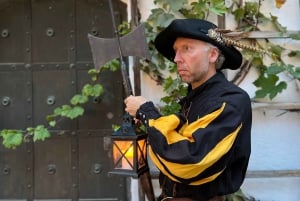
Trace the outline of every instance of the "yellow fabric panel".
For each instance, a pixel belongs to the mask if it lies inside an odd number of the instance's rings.
[[[203,179],[190,183],[190,185],[199,185],[210,182],[217,178],[224,170],[223,168],[223,170],[214,174],[209,177]]]
[[[205,116],[190,124],[186,123],[180,130],[179,133],[175,131],[180,122],[180,121],[176,115],[172,115],[161,117],[155,120],[151,119],[149,121],[149,126],[153,127],[160,131],[165,137],[169,145],[170,144],[175,143],[184,140],[189,140],[190,142],[194,142],[194,139],[192,135],[196,130],[200,128],[204,128],[208,125],[221,114],[225,107],[226,103],[223,103],[222,107],[214,112],[211,113]]]
[[[159,159],[158,161],[157,159],[153,161],[156,166],[160,169],[162,167],[160,163],[160,161],[166,166],[167,166],[170,171],[172,171],[172,174],[176,175],[179,177],[186,179],[192,178],[198,175],[211,166],[216,162],[224,155],[229,151],[232,146],[235,139],[239,131],[242,126],[242,123],[237,129],[228,135],[215,146],[200,162],[193,164],[181,164],[170,162],[157,155]],[[152,156],[151,159],[153,158]]]
[[[157,158],[155,154],[152,150],[150,146],[149,148],[149,154],[153,162],[158,165],[157,168],[165,175],[173,181],[178,182],[180,182],[166,171]],[[188,185],[199,185],[212,181],[220,175],[224,170],[221,171],[211,176],[194,182],[192,182]]]
[[[226,103],[223,103],[222,107],[215,111],[201,118],[185,127],[183,131],[182,129],[182,135],[186,137],[192,137],[192,135],[197,129],[201,128],[205,128],[214,120],[222,113],[225,107]]]
[[[160,162],[157,157],[159,156],[157,155],[153,152],[153,151],[151,147],[149,147],[149,155],[152,161],[156,166],[163,174],[167,176],[172,180],[178,182],[180,182],[172,176],[165,170],[163,166]]]
[[[182,135],[175,131],[175,130],[178,126],[180,122],[180,121],[176,115],[171,115],[167,116],[161,117],[155,120],[151,119],[149,121],[149,126],[152,127],[153,127],[160,131],[165,137],[169,145],[183,140],[187,140],[187,138],[182,136]]]

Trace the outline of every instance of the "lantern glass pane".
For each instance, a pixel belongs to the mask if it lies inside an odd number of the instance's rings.
[[[138,141],[137,153],[138,161],[138,169],[142,168],[142,167],[146,166],[147,161],[146,157],[147,151],[147,146],[146,139],[143,139]]]
[[[115,140],[117,141],[114,141],[113,151],[113,155],[115,167],[117,169],[125,169],[132,170],[133,168],[134,155],[134,151],[133,142],[131,141],[121,141]]]

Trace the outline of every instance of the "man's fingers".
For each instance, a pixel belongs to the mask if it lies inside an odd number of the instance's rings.
[[[132,95],[128,96],[128,97],[124,99],[124,104],[127,104],[129,100],[130,96],[131,97],[133,96]]]

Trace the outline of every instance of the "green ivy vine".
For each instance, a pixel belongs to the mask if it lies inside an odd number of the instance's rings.
[[[100,96],[103,92],[103,85],[95,83],[99,78],[100,74],[105,70],[115,71],[119,69],[119,64],[118,60],[112,60],[99,69],[101,70],[91,69],[87,72],[91,77],[91,83],[85,84],[79,93],[74,95],[70,100],[70,104],[66,104],[58,107],[53,110],[53,113],[46,116],[47,125],[38,125],[34,127],[29,127],[24,130],[18,129],[4,129],[0,131],[0,136],[3,138],[2,143],[4,147],[14,149],[19,146],[24,142],[29,142],[32,138],[33,142],[39,141],[43,141],[46,139],[51,137],[50,129],[56,126],[57,123],[64,119],[69,119],[74,120],[80,116],[84,115],[84,105],[92,98],[96,98]]]

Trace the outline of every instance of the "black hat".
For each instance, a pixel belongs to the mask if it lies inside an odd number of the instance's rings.
[[[225,58],[225,60],[221,68],[222,69],[230,69],[234,70],[240,67],[242,60],[242,56],[240,52],[233,46],[229,46],[221,42],[219,42],[208,35],[208,30],[212,29],[212,30],[218,27],[214,24],[205,20],[197,19],[175,19],[170,25],[157,35],[154,42],[157,50],[164,56],[171,61],[174,62],[175,53],[173,47],[174,41],[175,43],[176,38],[181,37],[196,39],[206,42],[210,43],[215,46],[219,48],[223,54]]]

